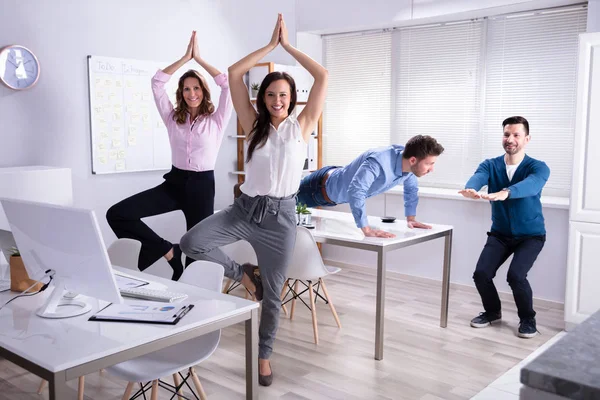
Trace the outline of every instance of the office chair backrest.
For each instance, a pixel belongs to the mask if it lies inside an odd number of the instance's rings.
[[[227,245],[219,248],[233,260],[240,264],[249,263],[257,265],[257,257],[255,252],[253,248],[250,243],[244,240],[240,240],[240,241],[233,243]]]
[[[178,282],[184,283],[205,289],[217,292],[221,292],[224,274],[224,268],[219,264],[209,261],[193,261],[184,271]]]
[[[287,276],[291,278],[303,280],[315,280],[321,277],[328,275],[329,273],[323,262],[322,258],[316,243],[312,235],[308,229],[299,225],[297,228],[297,234],[294,252],[288,271]]]
[[[115,266],[118,266],[138,271],[138,261],[142,243],[134,239],[122,238],[114,241],[107,250],[111,264]]]

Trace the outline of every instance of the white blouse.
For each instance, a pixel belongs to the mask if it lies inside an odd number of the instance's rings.
[[[240,186],[240,190],[247,195],[253,197],[258,195],[276,197],[285,197],[295,194],[299,188],[302,172],[307,154],[307,145],[302,136],[300,124],[294,116],[289,116],[276,128],[271,124],[268,138],[264,146],[255,149],[251,161],[245,165],[245,182]]]

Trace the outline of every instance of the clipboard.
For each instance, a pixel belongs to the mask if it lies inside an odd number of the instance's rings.
[[[89,318],[89,321],[123,322],[142,323],[169,325],[176,325],[190,310],[194,308],[194,304],[180,303],[171,303],[143,301],[141,302],[117,304],[113,303],[110,304]]]

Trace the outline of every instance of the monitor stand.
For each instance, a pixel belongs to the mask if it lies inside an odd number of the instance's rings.
[[[92,306],[86,302],[72,299],[68,300],[64,299],[63,296],[65,290],[60,278],[54,278],[52,294],[49,297],[44,305],[37,310],[36,314],[41,317],[46,318],[66,318],[73,317],[87,313],[91,310]]]

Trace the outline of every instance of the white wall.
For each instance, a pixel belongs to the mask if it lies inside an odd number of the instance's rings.
[[[588,0],[588,13],[587,28],[587,32],[600,32],[600,0]]]
[[[464,18],[471,18],[527,10],[544,8],[567,4],[574,4],[582,2],[578,0],[422,0],[330,0],[326,1],[318,0],[304,0],[296,2],[297,28],[298,32],[329,33],[335,33],[397,26],[412,21],[420,23],[428,19],[453,20]]]
[[[37,56],[41,65],[41,78],[32,90],[17,92],[0,86],[0,167],[28,165],[32,164],[70,167],[73,172],[74,201],[76,205],[96,210],[106,242],[115,238],[104,218],[106,210],[114,203],[130,195],[161,183],[164,172],[148,172],[97,176],[91,174],[89,110],[86,55],[94,55],[173,62],[184,54],[192,30],[197,30],[203,57],[222,71],[243,56],[269,42],[278,12],[283,13],[293,39],[296,31],[293,1],[255,0],[241,2],[234,0],[180,0],[167,2],[156,0],[65,0],[26,2],[19,0],[3,0],[0,16],[0,45],[21,44],[31,49]],[[216,207],[221,208],[231,203],[234,178],[227,173],[234,168],[236,153],[235,140],[225,137],[216,166]],[[150,225],[169,240],[176,241],[185,231],[183,214],[177,212],[150,219]],[[288,64],[295,62],[283,49],[276,49],[267,60]],[[226,135],[235,134],[235,115],[226,130]]]

